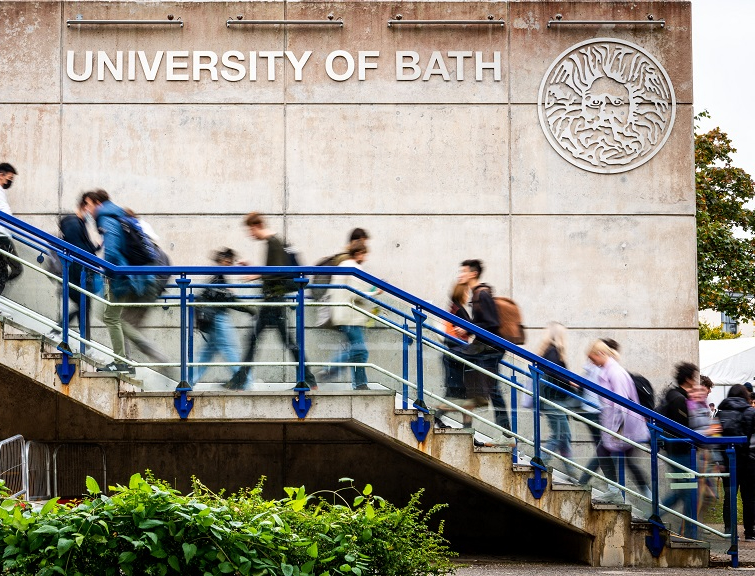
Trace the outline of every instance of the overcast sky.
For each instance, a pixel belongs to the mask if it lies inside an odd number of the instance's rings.
[[[692,18],[694,93],[694,107],[696,113],[707,109],[712,119],[699,125],[704,131],[717,125],[730,136],[737,151],[734,164],[746,171],[755,178],[755,119],[749,98],[754,95],[755,83],[753,58],[755,54],[755,0],[692,0]]]

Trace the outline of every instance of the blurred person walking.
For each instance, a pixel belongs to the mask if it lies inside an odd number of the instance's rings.
[[[295,338],[290,333],[286,306],[265,306],[260,309],[256,322],[249,335],[246,353],[243,358],[243,362],[253,362],[260,333],[267,327],[275,328],[296,362],[299,362],[300,351]],[[254,240],[267,242],[267,251],[265,266],[289,266],[290,260],[283,242],[267,226],[263,215],[255,211],[246,216],[244,222],[249,234]],[[265,303],[284,303],[287,291],[287,280],[278,276],[264,275],[262,279],[262,292]],[[230,388],[237,389],[245,386],[250,374],[250,367],[242,366],[228,383]],[[309,367],[305,365],[305,384],[311,389],[317,389],[316,380]],[[261,276],[253,276],[249,279],[259,279]],[[246,265],[245,261],[239,264]]]
[[[459,284],[466,285],[471,294],[471,323],[496,335],[500,322],[496,305],[493,299],[491,287],[480,282],[483,271],[483,263],[477,259],[468,259],[461,263],[458,279]],[[475,370],[468,370],[465,374],[465,383],[468,397],[481,398],[489,396],[493,406],[496,424],[509,432],[511,428],[506,402],[500,390],[497,380]],[[498,375],[498,366],[503,357],[502,352],[476,338],[469,350],[470,360],[481,368]],[[494,440],[508,443],[506,431],[501,437]]]
[[[545,404],[541,404],[542,411],[548,421],[551,432],[550,436],[545,442],[545,448],[562,456],[571,459],[572,455],[571,441],[572,437],[568,418],[566,414],[557,408]],[[547,360],[563,368],[567,368],[566,361],[566,328],[558,322],[550,322],[539,346],[537,354]],[[565,407],[576,408],[575,402],[568,394],[549,385],[545,385],[540,388],[541,397]],[[545,370],[547,381],[558,387],[571,392],[574,388],[571,384],[560,377]],[[576,475],[571,465],[566,465],[567,473],[572,476]],[[543,458],[544,463],[551,459],[550,454],[545,454]]]
[[[598,375],[598,384],[619,396],[638,403],[638,395],[631,376],[618,362],[618,353],[601,340],[596,340],[588,350],[588,359],[601,370]],[[601,440],[596,451],[605,477],[613,482],[619,482],[613,457],[623,455],[628,466],[633,473],[640,492],[649,497],[650,492],[649,485],[640,468],[633,462],[634,452],[631,444],[604,431],[601,431]],[[647,442],[650,437],[645,418],[601,396],[601,425],[605,428],[635,442]],[[624,500],[619,489],[610,485],[602,501],[613,503],[620,503]]]
[[[101,246],[92,240],[87,225],[87,217],[94,217],[89,211],[86,195],[82,194],[78,202],[76,212],[60,217],[59,226],[62,239],[82,250],[91,254],[96,255]],[[99,293],[102,288],[102,281],[101,276],[90,269],[86,269],[84,283],[81,278],[85,267],[78,263],[72,262],[69,267],[69,283],[92,293]],[[69,310],[69,323],[82,312],[80,308],[81,294],[75,290],[70,290],[69,295],[73,308]],[[85,338],[90,340],[91,324],[90,320],[91,302],[86,296],[83,314],[85,329]]]
[[[11,164],[4,162],[0,164],[0,210],[13,217],[13,214],[7,198],[6,191],[10,189],[13,184],[17,171]],[[4,290],[7,282],[11,281],[19,277],[23,271],[23,265],[19,262],[9,257],[4,254],[0,254],[0,295]],[[0,225],[0,249],[12,255],[17,257],[18,255],[15,245],[12,240],[10,232],[5,228]]]
[[[105,260],[117,266],[129,266],[129,256],[126,244],[126,233],[123,225],[134,226],[138,225],[133,219],[129,220],[125,210],[110,201],[108,193],[102,189],[84,193],[87,209],[94,214],[103,239]],[[123,306],[109,305],[105,308],[103,319],[110,336],[114,353],[121,357],[126,358],[125,340],[131,340],[138,349],[157,362],[167,362],[167,358],[131,324],[123,319]],[[148,275],[117,275],[107,279],[106,286],[106,298],[114,304],[121,304],[137,301],[149,293],[155,277]],[[114,361],[100,370],[105,371],[134,373],[134,367],[126,363]]]
[[[366,310],[372,308],[372,303],[351,290],[345,289],[329,289],[329,301],[344,305],[332,307],[331,322],[345,338],[347,347],[343,354],[338,356],[337,360],[341,362],[358,363],[366,363],[368,358],[368,352],[365,342],[365,326],[369,318],[351,307],[352,306]],[[362,265],[368,255],[368,246],[358,241],[349,249],[349,258],[340,262],[339,267],[352,267],[362,270]],[[352,390],[368,390],[365,367],[352,367]],[[374,289],[352,275],[342,276],[338,282],[363,293]],[[324,372],[329,378],[333,371],[328,370]]]
[[[744,529],[744,537],[746,541],[755,541],[755,444],[755,436],[755,409],[751,404],[751,397],[744,385],[737,384],[731,387],[726,398],[719,405],[717,415],[721,425],[721,432],[723,436],[745,436],[749,439],[745,445],[736,445],[736,484],[734,488],[735,492],[739,490],[742,501],[742,513]],[[731,532],[731,485],[729,477],[723,477],[723,483],[724,487],[723,518],[726,534]],[[729,473],[729,463],[727,457],[724,461],[724,472]]]
[[[240,354],[229,313],[229,308],[217,306],[211,307],[196,307],[195,315],[198,319],[201,315],[205,320],[205,325],[202,334],[206,342],[199,356],[198,363],[210,363],[215,355],[219,354],[226,362],[237,365],[230,367],[234,376],[239,369]],[[230,303],[234,301],[235,297],[231,289],[225,286],[227,282],[225,277],[222,273],[214,276],[207,282],[213,287],[204,289],[199,296],[198,301],[217,303],[222,302]],[[233,266],[237,259],[236,252],[229,248],[221,248],[213,253],[212,260],[219,266]],[[208,368],[207,366],[199,366],[194,368],[192,387],[199,381]]]

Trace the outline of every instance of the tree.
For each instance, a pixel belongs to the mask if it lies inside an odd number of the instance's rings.
[[[698,303],[700,309],[712,309],[722,312],[734,319],[747,321],[755,319],[755,212],[746,205],[755,198],[755,184],[747,172],[732,165],[731,153],[737,152],[728,136],[717,127],[707,133],[695,135],[695,163],[697,218],[698,284]],[[709,117],[706,111],[695,118]]]

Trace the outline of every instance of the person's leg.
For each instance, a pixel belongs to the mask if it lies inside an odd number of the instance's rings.
[[[123,308],[119,306],[106,305],[103,314],[103,321],[108,330],[113,350],[117,356],[125,357],[125,343],[121,320],[121,316]],[[115,297],[112,292],[108,284],[107,293],[107,300],[115,304],[119,303],[120,299]],[[120,360],[115,361],[120,362]]]
[[[596,451],[600,464],[602,470],[605,477],[613,482],[617,482],[618,479],[615,465],[611,452],[606,449],[601,442],[598,445]]]
[[[506,402],[500,388],[498,380],[485,375],[484,378],[486,379],[489,390],[488,394],[493,406],[496,424],[511,432],[511,426]],[[484,369],[494,374],[498,374],[498,368],[502,355],[498,354],[488,354],[482,358],[479,364]]]
[[[755,538],[755,474],[753,474],[752,466],[749,462],[749,457],[741,458],[740,472],[742,480],[739,485],[743,509],[743,523],[745,538]]]
[[[635,480],[635,483],[641,490],[650,487],[644,471],[639,461],[641,453],[639,453],[635,448],[630,448],[625,454],[625,464]]]
[[[244,362],[253,362],[259,335],[265,327],[273,325],[275,320],[275,308],[269,307],[261,307],[256,320],[249,334],[247,344],[247,348],[242,360]],[[241,388],[246,384],[251,370],[249,366],[242,366],[236,372],[229,381],[228,384],[231,388]]]
[[[275,315],[273,319],[274,324],[278,331],[282,341],[286,345],[295,361],[299,363],[299,357],[300,351],[295,337],[290,333],[288,325],[288,319],[285,307],[270,308],[275,311]],[[316,381],[309,367],[305,366],[305,383],[311,388],[316,388]],[[306,356],[302,359],[306,364]]]
[[[15,259],[7,258],[7,262],[9,269],[8,281],[12,280],[20,276],[23,271],[23,265]],[[5,237],[2,248],[13,255],[18,257],[18,254],[14,244],[10,238]]]
[[[223,310],[216,315],[215,325],[216,329],[216,349],[227,363],[238,363],[240,360],[239,351],[232,325],[228,313]],[[233,375],[239,370],[239,366],[230,366]]]
[[[211,361],[218,349],[218,342],[216,326],[214,324],[210,331],[205,334],[206,338],[206,341],[197,361],[200,363],[206,363]],[[193,379],[191,383],[192,387],[201,380],[201,378],[206,371],[208,367],[204,366],[194,366]],[[216,315],[215,322],[217,319]]]
[[[349,348],[350,352],[349,361],[353,363],[366,363],[368,355],[364,339],[364,328],[361,326],[343,326],[338,328],[340,328],[346,336],[349,342]],[[364,367],[353,367],[352,388],[357,390],[366,389],[367,385],[366,371]]]
[[[558,452],[558,437],[560,422],[559,416],[551,406],[542,406],[541,413],[545,416],[550,432],[550,434],[543,444],[544,448],[554,452]],[[543,456],[544,461],[551,458],[550,454],[545,453]]]

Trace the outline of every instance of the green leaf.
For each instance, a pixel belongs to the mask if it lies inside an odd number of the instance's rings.
[[[86,486],[89,494],[93,495],[101,493],[100,487],[94,478],[90,476],[86,476]]]
[[[354,482],[353,478],[343,477],[338,480],[339,483],[350,482]]]
[[[368,528],[367,528],[363,530],[361,537],[362,540],[366,542],[372,539],[372,530]]]
[[[362,493],[366,496],[371,494],[373,489],[371,484],[367,484],[364,489]]]
[[[168,563],[170,567],[174,569],[177,572],[181,572],[181,571],[178,559],[175,555],[171,555],[168,559]]]
[[[318,556],[318,546],[316,541],[315,540],[306,550],[307,554],[312,558],[317,558]]]
[[[197,551],[197,546],[193,544],[187,543],[183,543],[182,545],[185,561],[188,564],[191,560],[196,555]]]
[[[363,502],[365,498],[363,498],[365,497],[360,495],[360,496],[355,497],[353,505],[355,507],[359,506]]]
[[[120,554],[118,560],[119,565],[130,564],[136,560],[137,556],[133,551],[127,551]]]
[[[225,574],[234,572],[234,566],[229,562],[224,562],[219,565],[218,568],[221,572]]]
[[[163,521],[155,519],[148,519],[139,523],[138,526],[139,529],[145,530],[153,528],[164,525]]]
[[[57,527],[47,524],[40,526],[32,531],[33,534],[56,534],[60,531]]]
[[[56,509],[59,498],[57,497],[50,500],[41,508],[40,515],[44,516]]]
[[[143,480],[140,474],[139,473],[135,473],[130,477],[129,482],[129,489],[133,490],[138,489]]]
[[[315,566],[316,560],[311,560],[307,562],[301,567],[301,573],[304,574],[310,574]]]
[[[372,505],[368,503],[365,507],[365,515],[368,519],[372,520],[375,516],[375,512],[373,507]]]
[[[283,576],[292,576],[294,572],[294,568],[293,566],[288,564],[282,563],[281,568]]]
[[[351,566],[348,564],[342,564],[339,568],[340,571],[343,572],[347,572],[345,573],[351,572]]]
[[[63,556],[75,543],[74,539],[60,538],[58,540],[57,547],[58,557]]]

